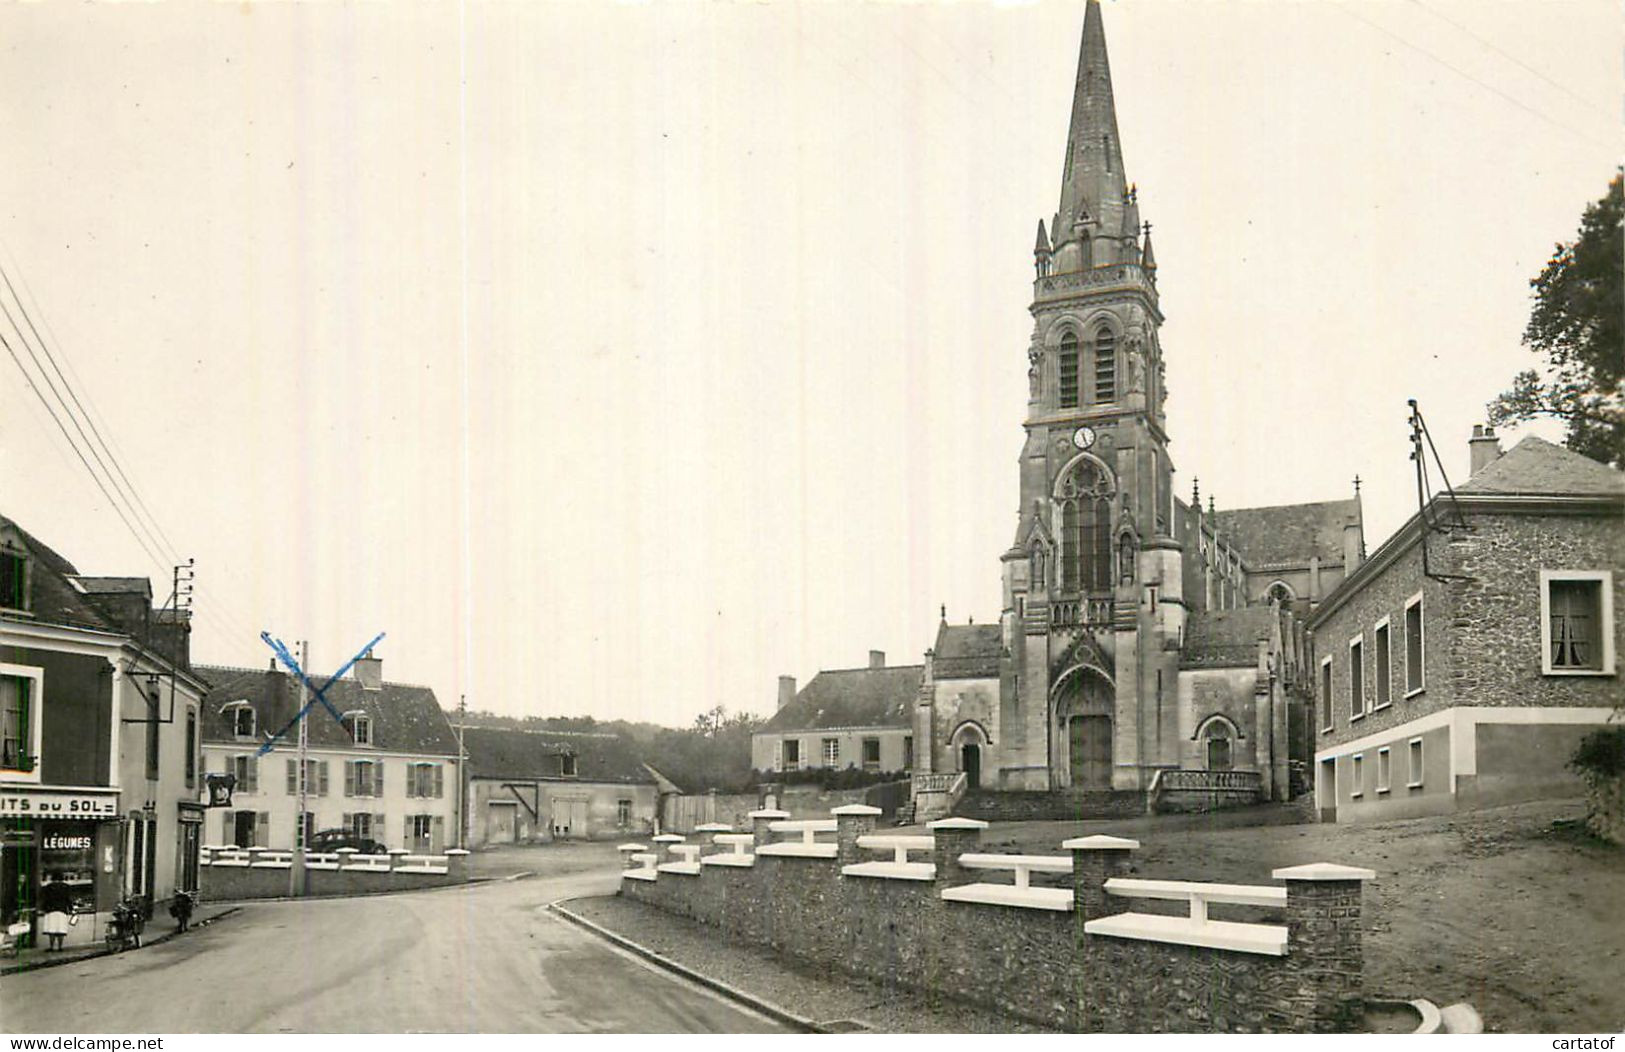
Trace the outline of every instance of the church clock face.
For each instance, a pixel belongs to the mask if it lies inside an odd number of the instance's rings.
[[[1074,431],[1072,435],[1072,442],[1079,450],[1086,450],[1094,444],[1096,437],[1094,430],[1086,425]]]

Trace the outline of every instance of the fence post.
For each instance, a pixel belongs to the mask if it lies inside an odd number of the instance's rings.
[[[467,849],[453,848],[446,851],[448,878],[453,882],[462,883],[469,879],[468,853]]]
[[[654,849],[657,856],[656,865],[661,865],[673,861],[673,855],[671,849],[672,845],[684,842],[686,838],[678,834],[661,834],[652,838],[655,845]]]
[[[927,828],[934,838],[933,856],[936,883],[942,888],[974,881],[972,872],[958,865],[960,854],[974,851],[979,844],[981,832],[990,826],[986,821],[967,818],[953,817],[927,823]]]
[[[1317,863],[1273,870],[1272,876],[1287,883],[1288,965],[1299,977],[1285,1007],[1292,1029],[1298,1032],[1331,1032],[1352,1030],[1363,1007],[1363,953],[1361,931],[1363,882],[1377,876],[1373,870],[1326,863]]]
[[[701,856],[716,853],[716,834],[731,832],[731,826],[725,823],[715,822],[701,823],[695,827],[695,833],[703,837]]]
[[[1141,844],[1136,840],[1105,835],[1094,835],[1065,840],[1061,846],[1072,853],[1073,865],[1074,908],[1079,923],[1121,911],[1111,907],[1104,885],[1107,880],[1127,873],[1132,850],[1138,850]]]
[[[860,853],[857,844],[858,837],[872,833],[875,829],[877,817],[882,814],[882,809],[866,804],[850,804],[834,808],[830,813],[837,819],[838,865],[845,866],[860,861]]]
[[[760,809],[749,812],[748,816],[751,820],[754,839],[753,850],[759,849],[773,842],[773,835],[769,827],[772,822],[790,819],[789,812],[776,809]]]

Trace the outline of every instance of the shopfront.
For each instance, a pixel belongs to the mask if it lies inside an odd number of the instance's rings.
[[[118,894],[117,860],[120,831],[117,790],[70,790],[41,787],[20,788],[0,787],[0,923],[8,926],[22,920],[38,928],[37,906],[41,887],[53,879],[68,885],[74,920],[64,945],[91,942],[101,937],[101,920],[110,909]]]

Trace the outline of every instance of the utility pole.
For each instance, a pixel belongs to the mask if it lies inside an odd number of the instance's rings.
[[[457,844],[458,848],[466,848],[466,841],[469,827],[466,812],[467,762],[464,742],[464,732],[466,712],[466,694],[461,694],[459,699],[457,731],[458,753]]]
[[[296,770],[297,797],[293,864],[290,868],[290,897],[301,896],[305,890],[305,857],[309,847],[306,820],[308,787],[307,782],[308,720],[300,718],[298,726]],[[299,711],[303,711],[309,701],[308,680],[301,676]],[[301,669],[309,668],[308,641],[301,641],[299,661]]]

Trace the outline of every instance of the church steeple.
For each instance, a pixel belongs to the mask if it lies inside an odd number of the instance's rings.
[[[1050,231],[1055,248],[1084,238],[1133,239],[1139,231],[1125,225],[1125,207],[1129,196],[1117,124],[1100,0],[1088,0],[1087,4],[1067,140],[1067,148],[1059,209]],[[1083,266],[1109,261],[1084,253]]]

